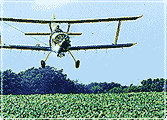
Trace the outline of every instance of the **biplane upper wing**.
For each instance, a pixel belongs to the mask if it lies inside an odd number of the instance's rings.
[[[89,23],[102,22],[117,21],[122,21],[135,20],[139,18],[143,17],[143,15],[136,17],[127,17],[111,18],[99,19],[95,19],[79,20],[41,20],[25,19],[9,18],[0,18],[0,21],[5,21],[14,22],[29,23],[37,23],[41,24],[56,23],[67,23],[71,24],[84,23]]]
[[[83,50],[96,49],[104,49],[117,48],[130,47],[135,45],[136,44],[138,43],[128,43],[126,44],[119,44],[105,45],[99,45],[85,46],[73,46],[69,47],[69,50],[72,51]]]
[[[27,50],[31,50],[44,51],[52,51],[50,48],[50,47],[34,46],[30,46],[16,45],[11,45],[7,46],[5,45],[1,45],[0,48],[11,49],[16,49]]]

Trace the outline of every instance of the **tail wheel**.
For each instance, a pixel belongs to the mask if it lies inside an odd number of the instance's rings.
[[[75,67],[78,68],[80,67],[80,60],[77,60],[75,63]]]
[[[44,68],[45,68],[45,61],[43,60],[41,60],[41,67]]]

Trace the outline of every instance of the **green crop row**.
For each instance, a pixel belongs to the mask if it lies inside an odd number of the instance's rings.
[[[2,114],[4,118],[163,118],[164,114],[164,105],[165,107],[164,101],[165,101],[163,92],[140,92],[138,93],[124,93],[118,94],[114,93],[88,94],[60,94],[58,93],[53,95],[51,94],[42,95],[38,94],[34,95],[3,95],[2,102],[3,103],[2,108]]]

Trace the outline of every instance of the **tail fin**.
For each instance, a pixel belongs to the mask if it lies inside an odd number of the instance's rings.
[[[57,26],[57,24],[55,23],[53,23],[51,24],[52,30],[55,30]],[[57,19],[55,18],[55,14],[53,12],[52,16],[52,20],[53,20]]]
[[[52,19],[56,19],[55,16],[55,14],[53,12]]]

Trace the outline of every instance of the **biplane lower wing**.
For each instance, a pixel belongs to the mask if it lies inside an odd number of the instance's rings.
[[[16,49],[27,50],[31,50],[44,51],[51,51],[50,47],[34,46],[30,46],[16,45],[8,45],[10,46],[1,45],[0,48],[11,49]]]
[[[82,50],[97,49],[106,49],[117,48],[130,47],[135,45],[136,44],[138,43],[128,43],[126,44],[119,44],[105,45],[100,45],[86,46],[73,46],[69,47],[69,50],[72,51]],[[0,47],[0,48],[11,49],[17,49],[26,50],[30,50],[45,51],[52,51],[50,47],[35,46],[30,46],[16,45],[11,45],[7,46],[3,45],[1,46]]]
[[[86,46],[75,46],[69,47],[69,50],[72,51],[79,50],[83,50],[96,49],[106,49],[117,48],[130,47],[135,45],[136,44],[138,43],[128,43],[126,44],[119,44],[105,45],[100,45]]]

